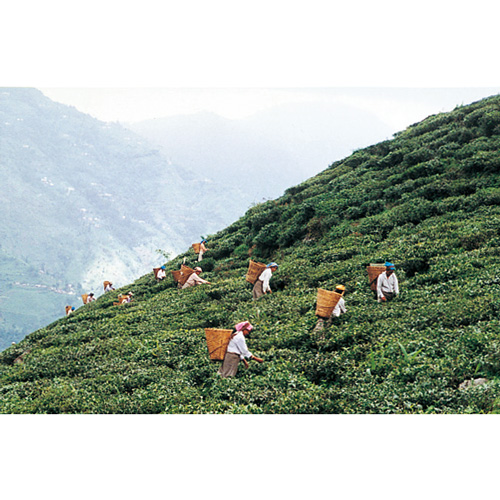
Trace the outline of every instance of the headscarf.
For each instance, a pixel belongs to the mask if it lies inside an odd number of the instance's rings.
[[[249,321],[245,321],[241,322],[236,325],[235,324],[235,329],[239,332],[245,329],[249,330],[247,331],[251,331],[253,330],[253,326],[251,325]]]
[[[202,272],[202,271],[201,267],[196,267],[195,266],[194,271],[198,271]]]
[[[278,267],[278,264],[274,262],[269,263],[266,267],[268,268],[273,267]]]
[[[391,263],[387,261],[385,263],[385,267],[389,269],[395,270],[395,268],[394,264]]]

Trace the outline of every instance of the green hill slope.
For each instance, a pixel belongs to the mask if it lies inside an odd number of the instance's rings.
[[[400,133],[392,140],[358,151],[302,184],[289,189],[282,198],[253,207],[238,222],[209,238],[210,251],[202,263],[204,275],[212,284],[180,291],[170,277],[160,285],[148,274],[121,291],[134,290],[135,302],[122,306],[112,306],[119,290],[36,332],[0,354],[0,412],[9,413],[473,413],[498,411],[500,388],[500,342],[499,337],[500,265],[500,97],[493,97],[449,113],[432,116]],[[241,366],[235,379],[222,379],[216,375],[218,364],[208,359],[204,327],[229,328],[248,318],[256,327],[248,341],[250,351],[265,359],[261,365],[251,361],[248,371]],[[392,303],[379,304],[368,287],[366,264],[388,260],[396,263],[401,293]],[[317,287],[332,289],[339,283],[346,284],[346,312],[320,334],[314,332]],[[251,285],[244,280],[249,258],[262,261],[275,260],[281,266],[270,282],[274,293],[252,302]],[[166,264],[169,270],[177,269],[183,257],[193,267],[196,259],[191,251]],[[487,379],[485,384],[460,389],[460,383],[475,378]]]
[[[223,214],[212,200],[217,199],[227,186],[221,187],[170,161],[140,137],[116,123],[104,123],[71,107],[51,101],[38,90],[30,88],[0,88],[0,187],[3,202],[0,223],[0,351],[28,333],[57,319],[66,305],[76,306],[81,304],[80,294],[92,291],[98,294],[105,279],[117,284],[126,284],[158,263],[157,248],[175,254],[191,243],[191,238],[223,228],[241,213],[235,203]]]

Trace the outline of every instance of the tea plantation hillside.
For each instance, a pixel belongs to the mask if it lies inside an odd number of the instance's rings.
[[[205,277],[212,284],[179,291],[170,275],[158,284],[151,273],[60,320],[32,334],[0,354],[0,412],[5,413],[485,413],[500,412],[500,98],[496,96],[417,123],[389,140],[358,151],[298,186],[290,188],[281,198],[255,206],[230,227],[208,238],[209,251],[202,262]],[[203,331],[207,327],[229,328],[248,318],[256,327],[247,341],[250,351],[264,359],[263,363],[250,362],[249,370],[241,366],[236,377],[223,380],[216,374],[219,364],[209,359]],[[378,304],[368,286],[367,263],[394,261],[402,293],[391,303]],[[347,312],[320,333],[314,332],[317,288],[333,289],[338,283],[345,284]],[[276,261],[280,266],[270,282],[274,292],[252,302],[250,285],[244,278],[250,258],[263,262]],[[167,264],[168,271],[178,269],[183,257],[193,268],[196,257],[191,249]],[[118,293],[132,290],[136,296],[130,305],[113,306]],[[475,379],[485,383],[461,387],[462,382]]]

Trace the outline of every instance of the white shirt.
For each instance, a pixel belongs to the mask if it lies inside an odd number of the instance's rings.
[[[227,352],[239,354],[242,361],[245,358],[252,358],[252,353],[248,350],[244,334],[240,331],[231,339],[228,345]]]
[[[272,273],[271,268],[266,268],[261,274],[258,279],[262,281],[264,283],[263,284],[262,288],[264,293],[266,293],[271,290],[270,288],[269,281],[272,276]]]
[[[383,291],[397,294],[399,293],[398,280],[394,271],[388,278],[386,272],[382,272],[379,276],[377,280],[377,297],[382,299],[383,295]]]
[[[166,275],[165,270],[164,270],[160,268],[157,272],[157,278],[160,279],[165,278]]]
[[[208,283],[209,282],[201,278],[195,272],[191,274],[182,288],[184,289],[193,286],[201,284]]]
[[[342,314],[346,312],[345,302],[343,298],[341,297],[332,312],[332,316],[334,316],[339,317],[341,313]]]

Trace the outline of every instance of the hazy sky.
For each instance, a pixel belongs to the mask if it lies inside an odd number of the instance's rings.
[[[464,1],[422,0],[418,2],[352,0],[348,2],[317,0],[302,1],[256,0],[251,5],[227,0],[177,2],[146,0],[140,3],[89,0],[77,10],[61,0],[32,1],[18,0],[3,8],[0,24],[0,43],[9,49],[0,52],[0,85],[37,87],[52,99],[69,104],[104,121],[131,121],[208,110],[230,118],[239,118],[275,104],[308,100],[340,101],[373,111],[396,131],[437,112],[446,111],[497,92],[500,87],[500,65],[496,64],[498,2],[491,0]],[[486,90],[443,90],[447,89],[470,89],[480,87]],[[386,91],[392,88],[412,90]]]
[[[243,118],[257,112],[283,103],[336,103],[347,104],[367,110],[375,114],[395,131],[401,130],[431,114],[453,110],[455,106],[469,103],[500,92],[500,86],[485,88],[322,88],[312,88],[306,89],[288,88],[187,88],[183,89],[153,88],[39,88],[45,95],[53,100],[70,105],[103,121],[133,122],[148,119],[207,111],[232,119]]]

